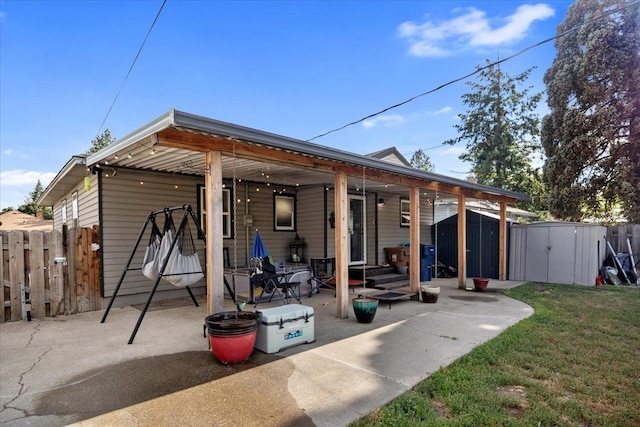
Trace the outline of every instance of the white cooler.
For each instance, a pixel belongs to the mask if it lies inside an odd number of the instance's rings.
[[[315,341],[314,332],[314,314],[313,307],[306,306],[298,304],[289,304],[261,310],[258,310],[261,315],[258,327],[255,348],[266,353],[275,353],[283,349],[298,345]]]

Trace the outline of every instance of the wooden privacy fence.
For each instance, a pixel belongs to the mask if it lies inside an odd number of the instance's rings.
[[[0,276],[3,285],[0,294],[0,306],[3,310],[0,316],[0,322],[20,320],[28,317],[26,312],[30,307],[30,317],[37,318],[90,311],[102,309],[102,299],[100,293],[100,258],[98,242],[98,227],[71,229],[65,232],[53,231],[2,231],[2,261],[0,265]]]
[[[619,225],[607,227],[607,239],[611,244],[616,253],[628,253],[629,251],[627,243],[627,239],[629,239],[635,260],[637,263],[640,259],[640,224],[621,224]]]

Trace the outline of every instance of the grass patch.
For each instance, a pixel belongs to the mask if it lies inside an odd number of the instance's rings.
[[[556,285],[528,284],[503,292],[535,308],[535,314],[510,328],[494,339],[478,347],[449,366],[441,369],[395,400],[353,423],[353,427],[384,426],[637,426],[640,422],[640,289],[620,286],[588,287]]]

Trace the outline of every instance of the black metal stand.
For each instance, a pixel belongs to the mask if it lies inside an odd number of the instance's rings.
[[[191,206],[187,204],[179,207],[168,208],[150,213],[139,235],[133,250],[124,269],[113,295],[102,318],[101,323],[104,323],[125,277],[128,271],[139,270],[143,268],[130,268],[131,263],[141,241],[147,227],[151,223],[155,225],[155,219],[158,214],[170,214],[175,211],[182,210],[183,214],[179,225],[176,230],[175,236],[179,236],[187,223],[190,216],[197,229],[198,235],[204,237],[205,236]],[[140,314],[136,324],[127,344],[132,344],[135,337],[145,315],[156,291],[161,279],[166,276],[164,272],[169,261],[170,255],[173,251],[178,239],[173,239],[170,249],[161,266],[158,276],[155,280],[150,293]],[[189,286],[185,286],[190,296],[196,307],[200,306],[199,305]],[[235,295],[225,278],[224,283],[229,293],[235,301]],[[202,273],[206,276],[206,267],[204,271],[194,273]]]

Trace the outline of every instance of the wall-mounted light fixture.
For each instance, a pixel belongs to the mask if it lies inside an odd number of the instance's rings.
[[[384,206],[385,204],[385,202],[383,198],[379,198],[381,199],[378,199],[377,206],[380,207]]]
[[[331,212],[329,215],[328,220],[331,228],[335,228],[335,216],[334,212]]]

